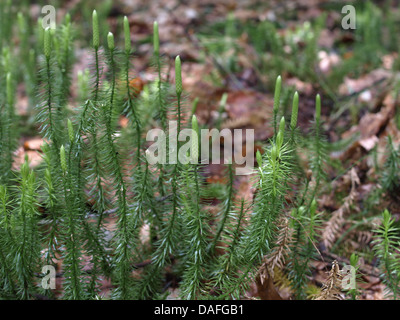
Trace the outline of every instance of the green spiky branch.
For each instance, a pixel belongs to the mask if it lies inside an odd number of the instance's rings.
[[[385,210],[382,214],[382,224],[379,228],[375,230],[374,249],[377,256],[380,260],[380,268],[382,272],[381,278],[382,277],[387,288],[386,291],[387,296],[397,299],[400,297],[400,258],[397,249],[400,241],[400,237],[398,235],[398,229],[394,225],[395,222],[388,210]]]

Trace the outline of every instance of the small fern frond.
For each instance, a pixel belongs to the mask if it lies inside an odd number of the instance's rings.
[[[333,261],[331,270],[329,271],[327,280],[324,283],[322,289],[320,293],[315,299],[316,300],[341,300],[341,292],[340,288],[341,284],[341,273],[339,265],[337,261],[335,261],[337,260]]]

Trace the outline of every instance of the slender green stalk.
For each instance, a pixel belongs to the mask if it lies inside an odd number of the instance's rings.
[[[110,32],[108,36],[109,62],[111,78],[111,89],[109,97],[108,108],[108,114],[106,114],[106,137],[108,145],[108,161],[110,165],[115,184],[115,188],[118,201],[118,209],[117,213],[118,217],[118,227],[119,233],[116,237],[116,247],[115,258],[118,276],[118,294],[120,299],[129,299],[130,268],[132,257],[130,246],[131,241],[129,229],[128,208],[126,197],[127,192],[122,172],[121,165],[118,158],[118,154],[113,139],[113,135],[112,120],[115,101],[116,75],[115,47],[113,34]]]
[[[105,197],[103,185],[102,180],[102,173],[100,161],[100,157],[98,147],[98,136],[97,124],[95,121],[98,115],[98,111],[101,102],[99,98],[100,90],[100,73],[99,50],[100,43],[99,40],[99,32],[98,19],[96,10],[94,10],[92,15],[93,29],[93,47],[95,51],[95,80],[93,96],[93,102],[88,105],[92,106],[92,113],[93,119],[90,120],[90,128],[89,128],[93,142],[91,148],[92,146],[93,158],[93,171],[94,179],[97,191],[96,207],[99,214],[98,223],[98,230],[100,230],[103,221],[103,217],[105,209]]]
[[[172,192],[172,213],[167,225],[164,228],[160,243],[155,252],[153,258],[154,263],[160,268],[164,265],[167,260],[169,260],[169,255],[175,251],[176,245],[178,228],[177,227],[178,214],[179,198],[178,182],[180,165],[178,160],[179,140],[178,139],[181,127],[181,98],[183,87],[182,89],[181,66],[181,62],[178,55],[175,60],[176,91],[177,103],[177,132],[175,138],[178,146],[175,152],[176,163],[173,165],[171,182]]]
[[[10,259],[9,249],[10,245],[13,241],[13,237],[11,231],[10,219],[10,215],[9,208],[11,203],[9,197],[8,190],[4,185],[0,185],[0,263],[0,289],[8,293],[12,296],[16,296],[14,273],[12,271],[12,267]]]
[[[281,76],[278,76],[276,80],[274,96],[273,109],[273,121],[274,133],[276,137],[277,131],[277,119],[280,102],[281,85],[282,81]]]
[[[193,299],[198,298],[202,294],[204,290],[202,281],[205,279],[205,274],[204,265],[208,259],[208,252],[207,252],[209,228],[207,218],[200,208],[200,188],[203,187],[201,183],[201,179],[198,172],[199,142],[198,124],[196,116],[192,117],[192,133],[193,133],[191,145],[191,163],[186,165],[182,170],[182,176],[187,176],[183,181],[188,182],[181,185],[182,202],[186,204],[183,210],[187,240],[187,247],[185,254],[186,261],[181,284],[182,288],[181,292],[181,296],[187,299]]]
[[[400,257],[397,251],[398,244],[400,240],[398,233],[398,228],[394,227],[395,222],[388,210],[385,210],[382,214],[382,225],[375,231],[374,250],[377,255],[380,259],[380,264],[379,266],[382,271],[382,277],[387,288],[386,293],[390,298],[396,299],[400,297]]]
[[[130,34],[130,30],[128,18],[125,15],[124,20],[124,25],[125,47],[125,70],[124,68],[125,76],[125,83],[127,94],[127,108],[131,113],[135,124],[136,134],[136,144],[137,142],[136,149],[137,147],[136,154],[136,165],[140,170],[141,160],[140,162],[141,156],[141,126],[140,122],[139,115],[133,102],[131,89],[130,82],[129,72],[130,66],[130,58],[132,54]]]
[[[257,193],[255,201],[254,214],[245,239],[245,252],[248,263],[258,263],[270,249],[273,243],[276,234],[275,223],[283,208],[288,183],[291,179],[290,174],[291,167],[290,162],[291,158],[289,144],[283,144],[284,140],[284,131],[285,121],[283,117],[280,122],[279,130],[275,140],[271,142],[271,147],[266,150],[263,160],[258,155],[258,161],[262,165],[259,169],[259,181],[256,186],[257,188]]]
[[[230,212],[230,219],[229,223],[232,226],[227,226],[227,230],[232,231],[226,233],[224,237],[223,242],[227,244],[228,248],[224,254],[218,257],[217,265],[214,270],[211,282],[212,286],[221,292],[227,291],[231,294],[237,290],[238,283],[235,281],[241,276],[237,272],[242,269],[242,265],[241,265],[243,257],[240,248],[240,242],[244,219],[246,211],[244,199],[241,199],[239,213],[237,215],[238,208]],[[236,225],[233,225],[235,220],[237,220]]]
[[[19,193],[16,211],[13,216],[12,224],[15,228],[12,246],[13,265],[16,271],[19,298],[26,300],[32,297],[35,291],[34,284],[34,275],[38,270],[40,254],[40,249],[39,240],[40,236],[38,228],[38,220],[39,214],[37,209],[36,178],[35,174],[30,170],[27,161],[21,167],[20,185],[18,188]]]
[[[50,130],[49,138],[52,140],[55,150],[59,150],[57,134],[55,132],[55,122],[53,113],[52,109],[53,101],[53,81],[51,73],[50,61],[51,49],[51,30],[46,28],[44,36],[44,51],[46,62],[46,72],[47,80],[46,78],[48,88],[47,89],[47,103],[46,101],[48,111],[49,121],[49,132]]]

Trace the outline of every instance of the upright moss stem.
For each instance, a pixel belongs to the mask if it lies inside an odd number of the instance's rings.
[[[234,179],[232,164],[228,164],[228,174],[229,178],[228,185],[228,189],[227,202],[225,205],[225,210],[224,210],[222,218],[218,227],[217,232],[211,245],[210,250],[209,249],[210,254],[213,254],[216,246],[225,227],[226,222],[228,218],[230,210],[231,210],[231,205],[233,194],[233,177]]]

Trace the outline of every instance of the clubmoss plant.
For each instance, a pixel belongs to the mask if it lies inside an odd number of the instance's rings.
[[[381,183],[383,190],[392,191],[396,190],[400,185],[400,149],[398,150],[395,149],[391,136],[389,135],[387,138],[387,146],[386,148],[387,158],[385,162],[382,174]]]
[[[313,127],[310,138],[310,165],[312,173],[314,180],[314,185],[311,191],[311,195],[310,199],[314,199],[318,194],[318,192],[321,180],[326,178],[326,163],[328,146],[326,141],[322,134],[321,129],[321,97],[317,93],[315,103],[316,106],[315,111],[315,120],[313,123]]]
[[[294,93],[292,105],[291,119],[290,123],[291,139],[292,142],[295,143],[295,133],[297,126],[298,115],[299,105],[299,96],[297,91]]]
[[[179,210],[180,199],[178,191],[178,183],[180,166],[179,161],[172,165],[171,191],[172,193],[171,215],[168,219],[168,222],[162,231],[161,241],[156,251],[153,259],[154,259],[156,265],[161,266],[170,259],[169,255],[173,253],[176,249],[176,245],[178,237],[177,231],[179,230],[180,218],[178,210]],[[181,62],[178,55],[175,60],[175,72],[176,76],[175,81],[176,83],[175,88],[177,100],[177,133],[175,137],[171,137],[176,141],[178,147],[174,151],[175,155],[172,155],[177,161],[178,157],[179,141],[178,136],[181,129],[181,99],[183,87],[182,88],[181,66]]]
[[[99,116],[99,112],[104,104],[103,97],[103,93],[101,90],[101,79],[100,51],[99,26],[97,13],[95,9],[92,16],[93,34],[93,40],[94,58],[95,58],[93,74],[94,88],[89,102],[85,105],[81,119],[82,123],[81,128],[90,134],[91,140],[89,152],[91,153],[89,171],[90,183],[95,186],[92,193],[95,201],[95,207],[98,213],[99,218],[98,223],[99,230],[103,222],[104,212],[106,209],[106,198],[103,182],[105,174],[103,166],[101,164],[101,159],[98,138],[99,124],[96,120]]]
[[[273,123],[274,133],[276,136],[277,132],[277,119],[280,102],[281,86],[282,81],[281,76],[278,76],[276,80],[274,96],[273,113]]]
[[[355,275],[355,277],[354,281],[355,287],[351,287],[348,293],[350,296],[352,300],[356,300],[360,293],[360,291],[357,286],[360,281],[362,281],[361,279],[361,275],[359,271],[360,268],[359,257],[357,254],[353,253],[350,257],[350,266],[353,268],[354,272],[352,270],[350,274],[353,275],[351,276]]]
[[[131,79],[130,76],[129,71],[131,67],[131,58],[133,54],[131,42],[130,29],[128,18],[125,16],[123,21],[124,29],[124,39],[125,43],[124,54],[124,62],[122,68],[123,80],[125,84],[126,94],[126,101],[124,106],[124,110],[127,114],[130,119],[135,126],[136,153],[136,166],[140,166],[141,160],[141,141],[142,129],[141,122],[139,116],[138,103],[135,104],[134,98],[135,92],[132,92],[130,83]]]
[[[72,183],[67,162],[67,158],[64,145],[61,145],[60,150],[60,164],[62,172],[62,183],[64,195],[64,210],[63,220],[65,224],[65,232],[63,235],[66,248],[64,259],[65,272],[66,276],[64,297],[67,299],[84,299],[84,293],[82,277],[83,275],[81,262],[82,250],[79,239],[81,233],[79,221],[79,212],[77,209],[75,198],[74,189],[71,184]]]
[[[14,241],[14,236],[12,228],[11,219],[11,215],[10,208],[12,204],[9,193],[7,189],[4,185],[0,185],[0,227],[1,225],[0,234],[0,259],[1,263],[0,270],[1,277],[0,288],[0,292],[1,296],[8,297],[14,297],[17,295],[15,281],[15,273],[13,265],[13,257],[11,249]]]
[[[12,14],[12,0],[1,1],[0,8],[0,50],[2,50],[3,46],[9,43],[10,43],[12,34],[11,30],[12,24],[13,26],[12,19],[13,15]]]
[[[305,298],[311,266],[310,261],[315,257],[319,223],[317,199],[324,171],[325,143],[322,138],[320,96],[316,98],[316,112],[312,135],[306,138],[298,131],[299,95],[294,93],[290,123],[286,123],[280,104],[283,81],[280,76],[276,79],[272,120],[273,136],[256,155],[257,166],[254,170],[254,198],[247,203],[240,196],[233,162],[226,165],[227,185],[211,183],[199,155],[199,126],[196,115],[198,99],[193,102],[192,110],[186,112],[180,55],[175,58],[175,86],[171,85],[165,71],[167,57],[161,55],[158,24],[154,23],[153,46],[153,63],[157,79],[147,82],[142,90],[134,90],[132,65],[133,51],[128,17],[123,20],[124,49],[120,50],[112,32],[104,36],[104,47],[98,12],[92,11],[92,68],[79,75],[79,110],[71,97],[74,38],[74,28],[68,15],[58,30],[38,28],[34,36],[43,42],[30,56],[40,61],[37,119],[45,144],[41,147],[43,162],[37,169],[31,170],[27,161],[22,165],[17,180],[13,179],[13,152],[16,146],[15,89],[20,77],[11,61],[13,51],[2,39],[1,82],[5,84],[0,91],[1,158],[0,211],[0,297],[29,299],[40,293],[53,298],[58,293],[38,288],[42,264],[63,265],[58,275],[63,285],[62,299],[100,299],[101,280],[108,279],[114,287],[110,296],[114,299],[153,299],[167,297],[170,279],[179,285],[181,299],[242,299],[252,281],[259,279],[260,269],[278,267],[278,273],[287,278],[296,298]],[[176,122],[176,132],[164,138],[167,146],[176,145],[162,164],[150,164],[146,152],[145,132],[156,125],[167,133],[169,119]],[[187,162],[179,162],[178,152],[184,144],[178,139],[182,129],[191,128],[193,133]],[[301,148],[311,151],[312,157],[301,159],[312,169],[312,179],[299,173]],[[225,31],[231,38],[238,32],[232,15]],[[225,93],[221,98],[220,116],[214,126],[220,128],[227,97]],[[275,47],[284,44],[276,35],[268,34]],[[20,32],[29,29],[20,18]],[[387,269],[396,270],[396,264],[389,261]],[[211,213],[210,204],[217,206],[215,215]],[[259,30],[275,30],[270,24]],[[8,7],[1,2],[0,14]],[[386,260],[391,256],[378,251]]]
[[[55,64],[54,55],[52,48],[52,34],[51,29],[47,28],[44,32],[44,43],[43,50],[44,54],[43,67],[40,73],[42,82],[39,90],[40,90],[39,104],[37,108],[37,120],[41,125],[41,134],[51,142],[50,147],[54,155],[53,159],[57,161],[53,166],[55,171],[58,166],[59,160],[59,149],[63,139],[60,124],[61,119],[59,117],[57,101],[58,89],[56,82],[55,72],[56,68]]]
[[[18,31],[18,35],[20,40],[19,51],[19,55],[21,63],[19,65],[18,75],[21,74],[26,85],[27,94],[30,98],[32,102],[35,102],[33,98],[35,94],[36,85],[35,78],[36,70],[35,51],[29,50],[30,46],[29,40],[30,34],[28,27],[28,20],[24,16],[22,12],[18,12],[17,17]]]
[[[6,92],[5,103],[1,109],[3,114],[4,115],[0,121],[1,124],[0,129],[1,136],[0,149],[1,153],[0,160],[1,158],[0,167],[0,180],[3,183],[9,184],[12,176],[13,153],[16,147],[17,143],[16,139],[17,135],[17,129],[16,122],[17,118],[15,114],[14,102],[15,96],[15,91],[14,78],[13,80],[12,75],[9,71],[6,76]]]
[[[287,183],[290,176],[290,151],[288,143],[284,143],[284,131],[285,119],[281,118],[279,129],[275,141],[271,141],[271,145],[265,152],[262,158],[261,168],[259,166],[259,182],[257,186],[257,194],[255,200],[254,212],[248,234],[246,236],[247,241],[246,248],[246,253],[248,261],[261,262],[262,257],[270,250],[274,239],[275,229],[275,223],[282,209],[285,202],[284,198],[287,188]]]
[[[168,117],[167,119],[168,110],[171,110],[172,105],[170,103],[171,97],[169,84],[164,80],[163,69],[164,66],[163,57],[160,56],[160,46],[159,35],[158,22],[155,21],[153,25],[153,64],[156,70],[158,76],[157,83],[156,95],[153,101],[155,105],[154,109],[157,110],[157,117],[159,120],[162,129],[165,133],[168,130],[167,125]],[[167,168],[163,164],[159,164],[158,188],[161,195],[166,196],[165,183],[168,179],[167,174]],[[166,158],[166,162],[169,163],[169,155],[167,152]],[[166,137],[166,145],[169,145],[169,137]]]
[[[233,184],[234,182],[234,175],[232,163],[227,165],[228,175],[227,195],[224,202],[222,212],[220,213],[221,217],[219,223],[214,239],[211,245],[209,250],[210,254],[214,254],[215,249],[223,231],[227,228],[225,227],[233,206],[234,196],[234,192],[235,192]]]
[[[239,296],[243,289],[243,286],[238,285],[237,279],[241,279],[242,277],[239,270],[242,270],[243,254],[241,247],[241,243],[240,239],[242,238],[246,215],[248,206],[242,198],[239,203],[232,207],[226,220],[225,231],[222,236],[221,243],[227,246],[227,249],[217,259],[212,269],[210,284],[209,283],[210,290],[214,291],[221,297],[225,297],[223,292],[229,292],[230,295],[235,296]]]
[[[19,180],[20,184],[18,188],[18,198],[11,217],[12,235],[12,242],[10,243],[13,268],[15,270],[16,282],[18,286],[17,293],[17,297],[24,299],[32,298],[32,294],[35,290],[35,274],[38,270],[40,261],[40,236],[38,226],[39,216],[37,198],[37,188],[36,175],[33,171],[29,169],[29,165],[26,161],[21,167]]]
[[[55,43],[57,44],[57,48],[56,52],[60,78],[60,92],[58,97],[59,101],[58,102],[59,106],[58,111],[61,115],[62,118],[66,116],[66,107],[67,101],[69,97],[72,78],[71,77],[74,55],[72,45],[73,39],[73,35],[74,31],[71,22],[71,18],[69,14],[67,14],[64,23],[61,27],[55,38]]]
[[[192,131],[194,135],[192,138],[192,146],[191,163],[184,165],[181,174],[182,183],[181,184],[181,202],[183,205],[183,222],[185,225],[185,249],[184,253],[185,259],[185,269],[182,275],[181,289],[181,296],[186,299],[195,299],[203,294],[203,284],[206,274],[204,266],[208,257],[207,247],[208,245],[209,225],[207,219],[207,214],[202,210],[201,206],[200,191],[203,185],[201,177],[198,172],[199,168],[198,160],[199,156],[199,139],[197,118],[193,115],[192,122]]]
[[[382,214],[382,225],[378,227],[375,231],[374,249],[377,256],[380,260],[380,269],[382,273],[381,278],[382,276],[384,282],[387,287],[386,294],[396,300],[400,295],[400,258],[396,249],[398,246],[400,239],[398,235],[398,228],[396,228],[394,224],[395,222],[388,210],[385,210]]]
[[[48,217],[44,220],[47,227],[47,233],[42,237],[45,244],[46,252],[44,258],[48,265],[52,265],[55,260],[56,262],[59,255],[60,257],[59,246],[60,244],[58,239],[59,233],[59,228],[61,217],[60,213],[62,206],[58,197],[60,193],[56,191],[56,187],[60,181],[55,181],[55,177],[52,173],[52,162],[51,158],[52,156],[49,145],[46,143],[42,145],[43,157],[46,167],[44,173],[44,180],[45,184],[44,189],[44,203],[48,213]]]
[[[293,246],[289,265],[291,285],[295,294],[296,299],[306,299],[306,292],[304,289],[306,286],[308,276],[310,276],[310,268],[309,266],[310,260],[316,256],[316,251],[315,249],[317,241],[318,229],[321,224],[316,211],[317,209],[317,204],[314,198],[309,208],[309,212],[306,212],[306,207],[301,206],[299,209],[292,212],[292,227],[295,232],[293,236]]]

